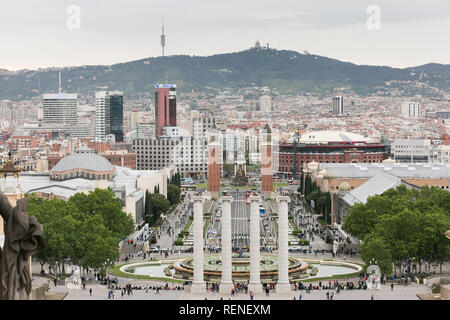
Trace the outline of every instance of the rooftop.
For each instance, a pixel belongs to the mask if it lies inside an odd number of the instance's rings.
[[[52,170],[52,172],[61,172],[73,170],[78,169],[82,169],[101,172],[109,171],[113,170],[113,167],[109,161],[105,158],[93,153],[74,153],[60,160]]]
[[[408,178],[412,179],[417,178],[442,179],[450,179],[450,164],[432,163],[429,164],[425,163],[379,163],[359,164],[351,163],[353,164],[345,163],[322,163],[320,168],[325,168],[332,174],[334,178],[370,178],[376,176],[379,172],[383,172],[395,177],[402,178]]]
[[[357,188],[345,194],[342,198],[348,203],[353,206],[356,202],[366,203],[368,197],[382,194],[387,190],[398,186],[402,183],[401,179],[384,173],[379,171],[378,174]]]
[[[330,142],[374,142],[373,140],[358,134],[348,132],[340,131],[316,131],[304,133],[300,136],[299,143],[308,144],[327,144]],[[292,142],[294,138],[290,138],[287,142]]]

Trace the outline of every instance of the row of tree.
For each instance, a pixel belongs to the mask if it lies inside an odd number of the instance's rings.
[[[104,272],[108,267],[113,266],[119,255],[119,241],[134,231],[134,221],[128,214],[123,211],[121,202],[110,189],[97,189],[89,194],[78,193],[71,197],[67,202],[56,198],[50,199],[45,199],[29,194],[27,212],[34,217],[43,225],[45,248],[35,255],[43,267],[46,263],[50,265],[53,273],[65,274],[65,265],[69,260],[83,269],[92,268]]]
[[[181,186],[181,177],[179,172],[175,173],[169,180],[168,178],[168,183],[166,184],[170,185],[169,184],[177,186],[180,188]]]
[[[440,263],[442,273],[442,263],[450,256],[450,240],[445,237],[445,232],[450,229],[450,193],[442,189],[425,187],[421,189],[408,189],[403,184],[395,189],[388,190],[381,195],[369,197],[365,204],[355,204],[351,209],[343,224],[343,229],[349,233],[364,241],[361,247],[361,258],[369,265],[374,258],[384,274],[391,274],[393,265],[395,274],[405,260],[412,261],[419,266],[418,270],[420,274],[423,262]]]
[[[304,195],[307,203],[311,205],[311,200],[314,201],[314,210],[316,214],[322,214],[323,219],[326,223],[331,224],[331,196],[330,192],[324,192],[317,186],[316,182],[312,180],[311,176],[308,174],[301,173],[300,185],[298,191]]]
[[[155,225],[159,220],[161,215],[169,210],[171,206],[178,204],[180,201],[181,191],[180,187],[174,184],[168,184],[167,189],[167,198],[163,195],[159,193],[159,186],[155,188],[154,193],[150,193],[146,190],[145,199],[145,221],[151,226]],[[171,180],[176,183],[178,180]]]

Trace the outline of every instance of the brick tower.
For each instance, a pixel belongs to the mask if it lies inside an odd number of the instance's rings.
[[[221,140],[220,133],[214,126],[208,133],[208,190],[210,193],[212,198],[218,199],[220,192],[221,161]]]
[[[264,195],[265,199],[271,198],[273,190],[273,175],[272,152],[272,143],[271,130],[267,123],[263,130],[261,137],[261,190]]]

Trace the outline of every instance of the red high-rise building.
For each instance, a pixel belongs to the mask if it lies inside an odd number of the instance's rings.
[[[162,135],[163,127],[166,126],[177,126],[176,113],[176,85],[170,84],[160,84],[155,86],[155,131],[156,137],[160,137]]]

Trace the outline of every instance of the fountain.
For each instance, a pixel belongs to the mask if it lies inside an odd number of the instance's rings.
[[[278,257],[274,255],[262,255],[260,263],[260,276],[262,281],[276,281],[278,278]],[[250,278],[250,256],[245,256],[233,255],[232,260],[232,277],[234,281],[248,281]],[[222,264],[220,256],[211,255],[211,256],[204,256],[204,276],[206,281],[220,281],[221,277]],[[308,276],[307,271],[309,264],[299,259],[290,257],[288,261],[289,271],[289,277],[292,279],[296,279]],[[193,259],[189,258],[173,264],[175,271],[174,278],[190,280],[193,274]]]

